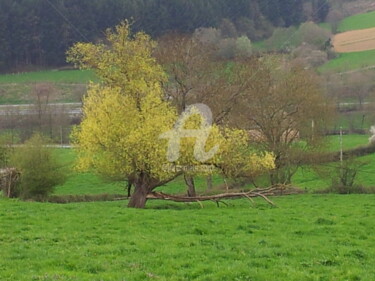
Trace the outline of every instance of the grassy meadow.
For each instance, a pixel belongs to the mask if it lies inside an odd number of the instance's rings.
[[[66,204],[37,203],[0,199],[0,247],[1,251],[0,270],[0,280],[134,280],[276,280],[280,281],[321,280],[355,280],[372,281],[375,274],[373,265],[375,261],[374,235],[375,195],[303,195],[273,198],[278,207],[273,208],[261,200],[257,200],[255,208],[248,200],[230,201],[228,206],[217,207],[213,202],[206,202],[202,210],[198,204],[181,204],[150,201],[145,211],[124,208],[126,201]]]
[[[43,71],[40,71],[0,75],[0,84],[5,84],[28,83],[44,82],[61,83],[87,83],[90,81],[94,81],[96,80],[95,76],[93,72],[89,70],[47,70]]]
[[[355,52],[339,54],[337,58],[331,60],[322,66],[318,69],[320,73],[329,72],[343,72],[371,66],[375,65],[375,50],[369,50],[371,51]],[[359,14],[352,16],[346,18],[341,21],[338,28],[338,32],[343,32],[355,30],[371,28],[375,27],[375,11],[362,14]]]
[[[127,200],[108,202],[90,202],[62,204],[27,202],[0,197],[0,280],[15,281],[94,280],[138,281],[151,280],[262,281],[330,281],[334,280],[373,281],[375,274],[375,220],[375,195],[355,195],[313,194],[318,190],[329,186],[330,179],[320,177],[309,167],[301,167],[293,178],[293,185],[305,190],[307,194],[270,198],[278,205],[274,208],[258,197],[253,205],[248,199],[227,200],[218,207],[214,202],[192,203],[177,203],[154,200],[149,201],[145,210],[126,209]],[[18,104],[33,102],[26,94],[36,82],[51,82],[69,96],[58,97],[57,102],[77,101],[81,90],[70,88],[64,84],[84,84],[96,78],[91,71],[63,70],[0,75],[0,104]],[[54,149],[64,167],[69,169],[68,181],[55,188],[54,195],[117,194],[126,194],[125,182],[111,182],[92,173],[80,173],[74,170],[75,151],[70,149]],[[375,50],[364,52],[343,54],[318,69],[322,73],[330,71],[345,71],[375,65]],[[375,186],[375,159],[373,155],[357,158],[364,163],[359,171],[357,182],[367,186]],[[355,16],[344,20],[340,25],[340,31],[364,28],[371,22],[375,24],[375,12],[358,20]],[[349,149],[368,144],[369,135],[344,135],[342,148]],[[174,181],[156,190],[170,193],[181,194],[187,191],[182,177]],[[362,123],[360,113],[351,118],[342,115],[338,125],[348,128],[352,122]],[[326,137],[328,151],[338,151],[340,147],[339,136]],[[196,186],[199,193],[207,192],[205,178],[196,178]],[[223,179],[217,175],[213,179],[214,186],[224,185]],[[331,169],[335,162],[321,165],[322,169]],[[373,123],[366,119],[362,126],[368,127]],[[254,45],[262,49],[262,42]]]
[[[280,281],[321,280],[353,280],[372,281],[375,271],[372,266],[375,262],[375,220],[375,195],[329,195],[306,194],[272,198],[278,207],[273,207],[260,198],[256,199],[255,205],[246,199],[226,201],[218,207],[214,202],[203,202],[203,208],[197,203],[175,203],[153,200],[149,201],[145,210],[126,209],[127,201],[78,203],[62,204],[27,202],[0,197],[0,280],[16,281],[23,280],[133,280],[250,280],[261,281],[276,280]],[[123,183],[110,183],[90,173],[79,173],[73,171],[65,184],[56,188],[55,194],[72,194],[125,193]],[[310,171],[304,169],[294,177],[295,185],[303,187],[304,183],[308,192],[323,187],[324,182]],[[368,136],[358,135],[347,135],[343,141],[344,148],[351,148],[366,144]],[[70,149],[55,149],[64,166],[72,167],[75,159],[75,151]],[[183,193],[186,188],[181,178],[159,189],[166,192]],[[327,149],[335,151],[339,148],[338,136],[327,137]],[[368,172],[375,170],[375,162],[371,154],[368,165],[362,168]],[[205,183],[203,179],[197,179],[198,191],[204,191]],[[223,181],[218,177],[214,177],[215,185]],[[371,177],[366,173],[366,178],[369,182]]]
[[[343,32],[361,29],[363,29],[375,27],[375,11],[371,12],[354,15],[346,18],[341,21],[338,28],[338,32]]]
[[[27,104],[35,102],[35,98],[33,94],[33,87],[38,83],[50,83],[53,88],[50,100],[53,102],[61,102],[65,103],[74,102],[80,102],[82,97],[86,91],[86,85],[91,81],[96,81],[96,78],[93,72],[88,70],[46,70],[44,71],[40,71],[0,75],[0,105],[15,104]]]
[[[338,57],[329,61],[323,65],[318,68],[319,73],[330,72],[343,72],[357,69],[362,68],[371,67],[375,65],[375,50],[371,50],[367,51],[347,53],[338,54]]]

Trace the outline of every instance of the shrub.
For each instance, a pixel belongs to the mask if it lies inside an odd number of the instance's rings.
[[[12,139],[11,141],[11,136],[8,134],[2,134],[4,135],[0,135],[0,169],[8,167],[9,159],[11,149]]]
[[[236,39],[236,56],[246,58],[251,56],[252,54],[252,45],[250,39],[246,36],[242,36]]]
[[[362,185],[345,186],[338,184],[334,185],[331,185],[330,187],[320,190],[319,190],[315,193],[323,194],[327,193],[342,194],[375,194],[375,187],[366,187]]]
[[[64,182],[66,177],[65,172],[59,164],[52,148],[47,147],[48,141],[49,140],[38,134],[34,134],[22,147],[16,148],[11,157],[11,163],[21,172],[21,178],[19,187],[20,189],[20,197],[24,199],[36,199],[41,200],[46,197],[53,191],[53,187]]]
[[[360,185],[345,186],[341,184],[333,184],[335,185],[331,185],[327,190],[328,193],[347,194],[364,194],[368,193],[367,189],[364,186]]]
[[[265,41],[265,45],[269,51],[289,51],[297,46],[298,44],[295,39],[295,34],[297,29],[294,27],[290,27],[288,28],[276,28],[273,32],[272,36],[268,39]]]
[[[53,203],[65,204],[69,203],[88,202],[110,201],[124,200],[128,198],[122,194],[110,194],[104,193],[106,194],[81,195],[53,195],[48,197],[46,201]]]
[[[298,41],[298,45],[299,45],[305,42],[306,43],[315,46],[316,48],[320,48],[323,49],[327,41],[330,40],[331,34],[328,30],[325,29],[320,27],[316,24],[312,22],[306,22],[301,25],[298,30],[296,34],[296,38]]]
[[[375,193],[375,187],[366,187],[360,184],[356,184],[356,178],[362,166],[363,166],[367,163],[351,157],[341,163],[337,163],[331,168],[325,168],[325,176],[324,173],[320,174],[324,177],[331,178],[332,182],[328,188],[318,191],[318,193],[326,193],[349,194],[366,194]]]

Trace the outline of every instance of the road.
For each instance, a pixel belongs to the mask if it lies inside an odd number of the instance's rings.
[[[16,105],[0,105],[0,116],[15,115],[34,115],[38,114],[36,104],[18,104]],[[72,117],[76,116],[80,116],[82,113],[82,103],[51,103],[47,105],[47,111],[58,112],[63,112],[68,115]],[[45,110],[44,105],[42,105],[43,111]]]

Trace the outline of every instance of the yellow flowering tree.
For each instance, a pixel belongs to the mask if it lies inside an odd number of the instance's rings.
[[[176,128],[179,119],[176,108],[165,99],[161,84],[166,80],[166,75],[151,55],[156,44],[145,33],[138,33],[132,36],[127,22],[123,22],[114,29],[106,32],[107,44],[77,43],[68,52],[68,61],[81,68],[93,69],[101,80],[98,84],[91,83],[84,101],[82,123],[72,134],[78,150],[78,167],[83,170],[93,169],[103,175],[126,179],[135,186],[135,190],[129,202],[128,207],[144,208],[147,200],[147,196],[157,187],[172,180],[182,172],[169,167],[177,165],[198,167],[209,164],[219,168],[226,162],[231,161],[229,152],[241,140],[238,135],[226,136],[217,126],[210,126],[203,130],[202,125],[205,120],[198,118],[201,114],[193,109],[180,128]],[[178,155],[172,155],[171,144],[178,144]],[[196,132],[190,137],[182,137],[183,132]],[[213,150],[212,157],[204,158],[205,152]],[[197,143],[201,145],[201,153],[194,150]],[[226,165],[227,172],[236,167],[236,165]],[[241,159],[247,163],[251,159],[244,155]],[[264,164],[263,169],[272,169],[272,165]],[[192,173],[201,173],[200,168],[192,171]],[[263,157],[259,157],[259,161],[263,161]]]

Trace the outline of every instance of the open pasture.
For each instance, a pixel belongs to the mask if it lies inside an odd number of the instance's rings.
[[[370,51],[353,52],[347,53],[343,53],[339,54],[337,58],[331,60],[326,63],[318,68],[319,73],[332,72],[345,72],[354,71],[358,69],[363,69],[367,68],[371,69],[375,68],[375,50],[368,50]]]
[[[268,280],[289,281],[312,280],[353,280],[372,281],[375,274],[375,239],[373,234],[375,230],[375,195],[303,195],[273,198],[278,207],[274,209],[260,199],[255,207],[247,200],[228,201],[229,206],[221,205],[220,209],[213,202],[206,202],[202,210],[198,204],[182,204],[150,201],[146,210],[124,209],[125,202],[110,202],[82,203],[61,205],[46,203],[37,203],[0,199],[0,279],[9,281],[30,280],[131,280],[135,281],[154,280]]]
[[[306,194],[272,198],[278,207],[274,208],[261,199],[257,198],[254,205],[248,199],[228,200],[218,208],[214,202],[203,202],[203,208],[197,203],[174,203],[150,200],[145,210],[130,209],[126,208],[127,201],[60,204],[27,202],[0,198],[0,280],[18,281],[23,280],[133,280],[257,280],[299,281],[304,280],[353,280],[372,281],[375,274],[375,239],[373,234],[375,230],[375,195],[320,195]],[[90,173],[82,174],[73,171],[67,183],[56,188],[56,194],[74,194],[125,193],[123,183],[109,183]],[[310,172],[295,175],[296,186],[306,185],[308,191],[314,190],[325,183]],[[367,136],[344,136],[344,148],[350,148],[367,143]],[[56,151],[64,165],[71,166],[75,158],[75,150],[59,149]],[[167,192],[181,193],[186,189],[183,180],[179,179],[160,189]],[[327,138],[328,150],[338,150],[337,136]],[[367,175],[374,167],[373,155],[368,155],[369,164],[363,167]],[[197,178],[198,190],[204,190],[204,181]],[[220,184],[220,178],[215,178],[215,184]]]
[[[42,82],[65,83],[85,83],[96,80],[95,76],[92,71],[88,70],[46,70],[44,71],[39,71],[19,73],[10,74],[6,74],[0,75],[0,84],[30,83]]]
[[[375,27],[375,11],[372,12],[364,13],[351,16],[346,18],[340,22],[338,29],[339,32],[347,32],[345,31],[364,29]]]

